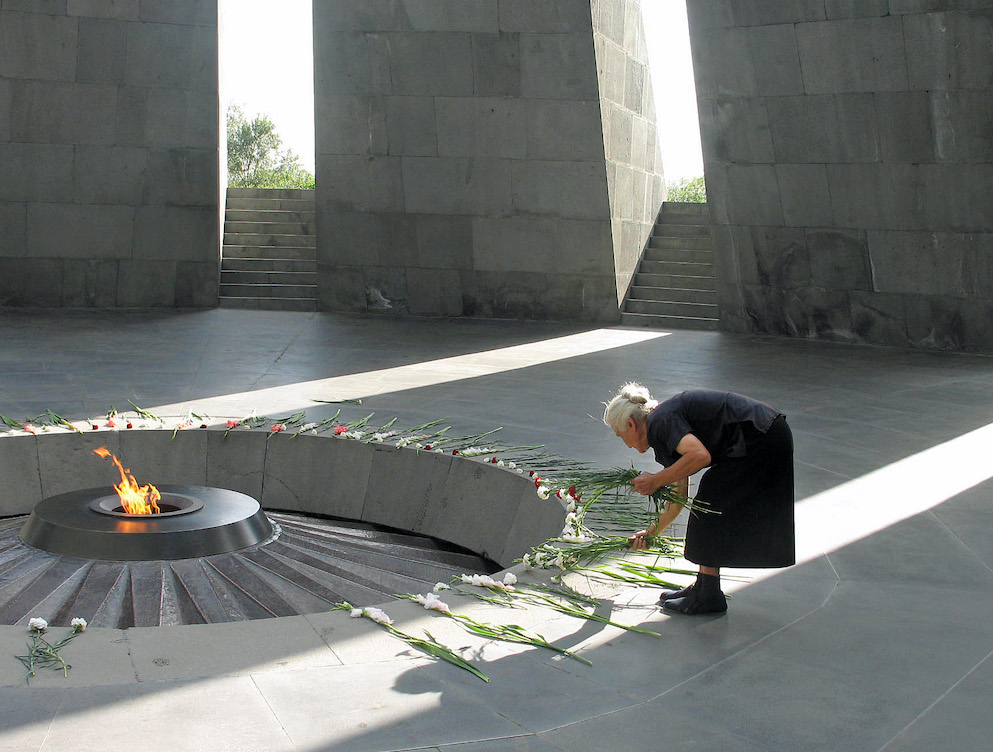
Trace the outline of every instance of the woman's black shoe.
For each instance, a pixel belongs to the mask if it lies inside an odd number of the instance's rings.
[[[663,611],[690,615],[723,613],[727,611],[727,604],[726,597],[720,589],[720,578],[712,575],[700,575],[697,582],[689,588],[690,592],[685,596],[666,599],[662,604]]]
[[[696,587],[699,580],[699,577],[698,580],[683,589],[677,590],[662,590],[657,604],[661,605],[669,600],[688,596]]]

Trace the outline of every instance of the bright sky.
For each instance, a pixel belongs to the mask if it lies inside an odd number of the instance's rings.
[[[294,151],[307,169],[314,171],[314,129],[311,0],[281,0],[278,4],[268,0],[220,0],[221,26],[220,41],[221,99],[224,110],[230,102],[240,105],[249,117],[265,113],[273,120],[286,146]],[[697,114],[688,39],[685,0],[642,0],[655,95],[664,168],[667,181],[703,174]]]

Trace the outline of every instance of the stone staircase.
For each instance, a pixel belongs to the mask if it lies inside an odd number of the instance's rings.
[[[315,194],[314,190],[228,188],[226,205],[220,277],[220,307],[229,308],[294,311],[313,311],[317,310],[316,219]]]
[[[665,202],[621,310],[621,325],[706,330],[717,330],[719,319],[708,208],[706,204]]]

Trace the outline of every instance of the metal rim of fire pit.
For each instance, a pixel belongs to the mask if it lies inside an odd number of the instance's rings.
[[[120,500],[115,496],[107,496],[105,488],[80,490],[46,498],[35,507],[19,536],[29,546],[63,556],[114,561],[141,561],[186,559],[231,552],[261,543],[273,536],[273,528],[256,500],[244,494],[226,489],[198,486],[160,485],[159,489],[166,505],[178,508],[161,514],[135,515],[110,511],[120,507]]]
[[[203,500],[192,496],[173,492],[163,495],[157,504],[160,511],[154,514],[154,518],[159,518],[191,513],[197,511],[203,507]],[[148,518],[150,515],[123,512],[119,495],[113,494],[92,500],[89,505],[92,510],[102,514],[118,517],[136,519]]]

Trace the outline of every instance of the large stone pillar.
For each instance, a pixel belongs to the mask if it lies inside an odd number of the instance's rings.
[[[217,53],[216,0],[188,0],[181,2],[15,1],[2,2],[0,23],[0,305],[135,307],[216,306],[219,252]]]
[[[617,321],[618,303],[661,201],[661,171],[654,139],[654,116],[639,6],[637,0],[386,0],[314,0],[319,285],[321,307],[334,310],[386,309],[414,314]]]
[[[916,347],[993,352],[993,99],[992,12],[988,2],[952,0],[877,0],[869,2],[798,2],[794,0],[691,0],[688,4],[709,201],[713,209],[722,327],[728,330]]]

